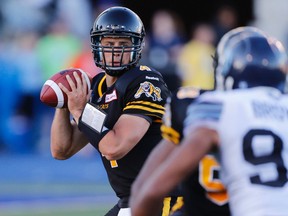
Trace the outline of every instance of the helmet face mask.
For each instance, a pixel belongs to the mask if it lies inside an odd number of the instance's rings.
[[[288,60],[287,55],[281,42],[266,35],[254,27],[242,27],[236,31],[226,33],[220,41],[216,49],[215,66],[215,84],[218,89],[226,89],[247,88],[259,86],[268,86],[277,88],[282,91],[284,90],[286,79]]]
[[[134,12],[127,8],[123,7],[111,7],[100,14],[96,19],[90,33],[91,39],[91,46],[94,57],[94,61],[97,66],[105,70],[108,75],[113,76],[119,76],[131,68],[137,65],[141,57],[141,53],[144,46],[144,40],[145,32],[143,24],[140,18]],[[129,38],[133,44],[130,46],[103,46],[101,42],[103,38]],[[113,59],[115,55],[121,55],[121,59],[120,66],[118,63],[114,65],[113,60],[111,65],[107,64],[106,54],[111,54]],[[130,57],[129,63],[126,64],[122,63],[123,55],[129,53]]]

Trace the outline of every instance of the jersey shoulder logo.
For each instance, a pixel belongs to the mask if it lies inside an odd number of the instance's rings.
[[[152,70],[147,66],[143,65],[140,65],[139,69],[141,70],[139,71],[145,71],[143,70],[150,71]]]
[[[147,81],[146,81],[142,83],[141,83],[139,88],[134,96],[135,98],[139,98],[142,94],[145,94],[146,97],[152,97],[153,101],[162,101],[163,99],[161,97],[161,89],[158,87],[156,87],[151,83]]]

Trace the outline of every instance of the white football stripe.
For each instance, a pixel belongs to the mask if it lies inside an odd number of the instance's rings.
[[[46,85],[47,85],[51,87],[54,91],[57,97],[57,99],[58,103],[56,107],[58,108],[62,108],[64,104],[64,96],[62,91],[58,85],[59,84],[57,84],[52,80],[48,80],[43,84]]]
[[[82,69],[76,68],[78,70],[83,74],[87,83],[88,90],[90,90],[91,86],[90,80],[88,76]]]

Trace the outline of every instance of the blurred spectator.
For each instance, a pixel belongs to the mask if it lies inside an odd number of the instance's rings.
[[[11,126],[11,120],[15,113],[19,103],[19,98],[21,98],[20,77],[21,73],[19,69],[15,63],[13,58],[11,56],[11,45],[10,41],[6,41],[1,36],[0,45],[0,96],[1,100],[0,113],[0,150],[2,151],[9,152],[10,150],[8,147],[8,145],[18,144],[16,143],[22,140],[15,139]]]
[[[0,11],[3,21],[2,34],[7,34],[11,35],[11,32],[16,33],[20,33],[29,30],[35,31],[42,32],[51,20],[51,17],[54,17],[56,8],[55,5],[56,0],[20,0],[22,1],[16,0],[5,0],[0,2],[1,8],[0,6]]]
[[[0,108],[0,121],[1,119],[0,140],[4,151],[11,153],[30,153],[34,151],[39,137],[39,129],[40,124],[39,120],[41,113],[39,109],[40,104],[39,97],[39,92],[43,82],[42,72],[38,65],[37,55],[35,53],[35,45],[38,39],[38,34],[43,33],[54,14],[55,8],[55,0],[25,0],[21,1],[13,0],[8,0],[0,2],[1,26],[1,40],[3,48],[0,49],[6,51],[1,53],[0,83],[0,97],[6,104]]]
[[[38,39],[38,33],[34,31],[21,32],[23,33],[14,34],[14,37],[6,38],[5,45],[2,49],[5,50],[5,55],[2,55],[1,60],[1,77],[0,92],[1,99],[5,101],[5,106],[1,106],[1,111],[2,117],[0,117],[3,128],[1,128],[0,137],[4,144],[5,151],[12,153],[30,153],[34,151],[39,137],[39,133],[41,114],[39,107],[41,105],[39,99],[39,93],[43,82],[42,73],[39,67],[35,50],[35,46]]]
[[[189,42],[184,45],[179,55],[178,62],[179,71],[181,75],[182,79],[182,86],[192,86],[205,89],[211,89],[214,87],[213,70],[213,62],[212,55],[214,55],[215,48],[213,44],[215,40],[215,33],[211,25],[204,23],[198,23],[191,31],[191,38]]]
[[[221,5],[216,12],[215,18],[214,19],[212,23],[216,34],[216,39],[214,45],[217,45],[222,36],[227,32],[234,28],[238,26],[238,14],[235,8],[231,5],[225,4],[226,5]]]
[[[56,5],[57,7],[57,13],[56,15],[63,18],[67,24],[69,29],[72,34],[82,39],[86,39],[87,33],[88,35],[91,27],[91,23],[95,20],[92,16],[93,10],[90,0],[58,0]]]
[[[47,34],[39,39],[36,49],[37,49],[37,54],[39,58],[39,62],[42,70],[44,74],[44,80],[46,80],[59,71],[64,69],[71,60],[73,58],[81,51],[81,43],[80,39],[71,33],[68,25],[65,19],[59,17],[54,20],[51,25]]]
[[[16,64],[20,67],[22,72],[21,75],[21,83],[22,93],[26,95],[33,95],[38,94],[42,86],[43,82],[43,74],[42,74],[35,49],[39,38],[39,34],[35,31],[25,31],[20,34],[16,35],[14,42],[15,46],[13,57],[14,56],[18,57],[14,59]]]
[[[68,62],[67,67],[79,68],[86,72],[91,76],[89,77],[93,77],[101,71],[101,68],[96,67],[95,62],[94,64],[93,56],[90,45],[90,38],[86,40],[84,40],[83,39],[81,52],[76,55],[72,60],[71,58],[71,62]]]
[[[183,29],[183,24],[180,19],[176,14],[171,11],[165,10],[156,11],[152,18],[151,23],[151,29],[147,34],[146,41],[146,45],[141,62],[144,64],[150,65],[157,70],[162,73],[164,79],[167,84],[169,89],[173,91],[178,88],[181,84],[181,80],[176,70],[176,63],[178,56],[178,54],[184,42]]]
[[[61,70],[66,69],[68,65],[81,51],[81,39],[75,35],[72,34],[66,19],[63,19],[63,17],[55,17],[48,30],[46,34],[40,37],[36,45],[36,52],[40,66],[40,69],[43,75],[43,79],[44,81],[48,79],[53,75]],[[40,133],[41,138],[39,141],[38,150],[42,153],[47,153],[49,148],[50,138],[50,127],[54,114],[54,110],[49,107],[44,106],[41,111],[42,115]]]
[[[39,100],[39,93],[41,89],[43,82],[43,74],[40,67],[35,49],[39,36],[37,32],[33,31],[25,32],[15,36],[15,48],[13,56],[18,56],[14,59],[14,63],[19,67],[20,71],[20,79],[21,97],[18,99],[19,103],[17,110],[13,118],[17,128],[17,134],[15,130],[15,136],[23,137],[20,143],[18,143],[19,151],[21,150],[25,152],[31,152],[35,150],[37,142],[39,138],[40,128],[41,111],[40,110],[41,104]],[[19,130],[19,125],[23,126],[21,130]],[[18,133],[22,130],[22,134]],[[16,147],[17,145],[10,143]]]

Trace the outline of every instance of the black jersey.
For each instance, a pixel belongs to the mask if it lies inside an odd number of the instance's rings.
[[[113,85],[108,88],[105,81],[106,77],[105,73],[103,71],[93,78],[92,86],[91,103],[104,111],[107,115],[105,125],[108,129],[112,129],[114,125],[121,115],[124,114],[136,115],[144,118],[151,123],[151,124],[147,132],[144,136],[129,153],[122,158],[118,160],[109,161],[104,157],[101,157],[105,168],[107,172],[109,181],[116,194],[120,198],[129,197],[132,184],[139,172],[148,155],[155,146],[161,139],[160,127],[162,122],[162,118],[164,113],[164,105],[168,96],[170,96],[170,92],[164,82],[160,73],[151,69],[146,66],[139,66],[128,71],[121,75]],[[87,136],[91,144],[98,150],[98,144],[93,138],[93,134],[90,129],[87,127],[82,130]]]
[[[186,179],[183,181],[182,186],[184,198],[184,206],[188,215],[199,216],[223,216],[230,215],[228,204],[228,196],[225,188],[219,178],[219,164],[214,156],[209,154],[204,157],[200,162],[198,169]],[[162,137],[171,141],[176,144],[180,143],[183,137],[183,123],[186,116],[187,107],[201,94],[206,91],[196,89],[191,87],[181,87],[177,92],[173,92],[172,96],[168,98],[165,106],[166,110],[163,120],[163,124],[161,127]]]

